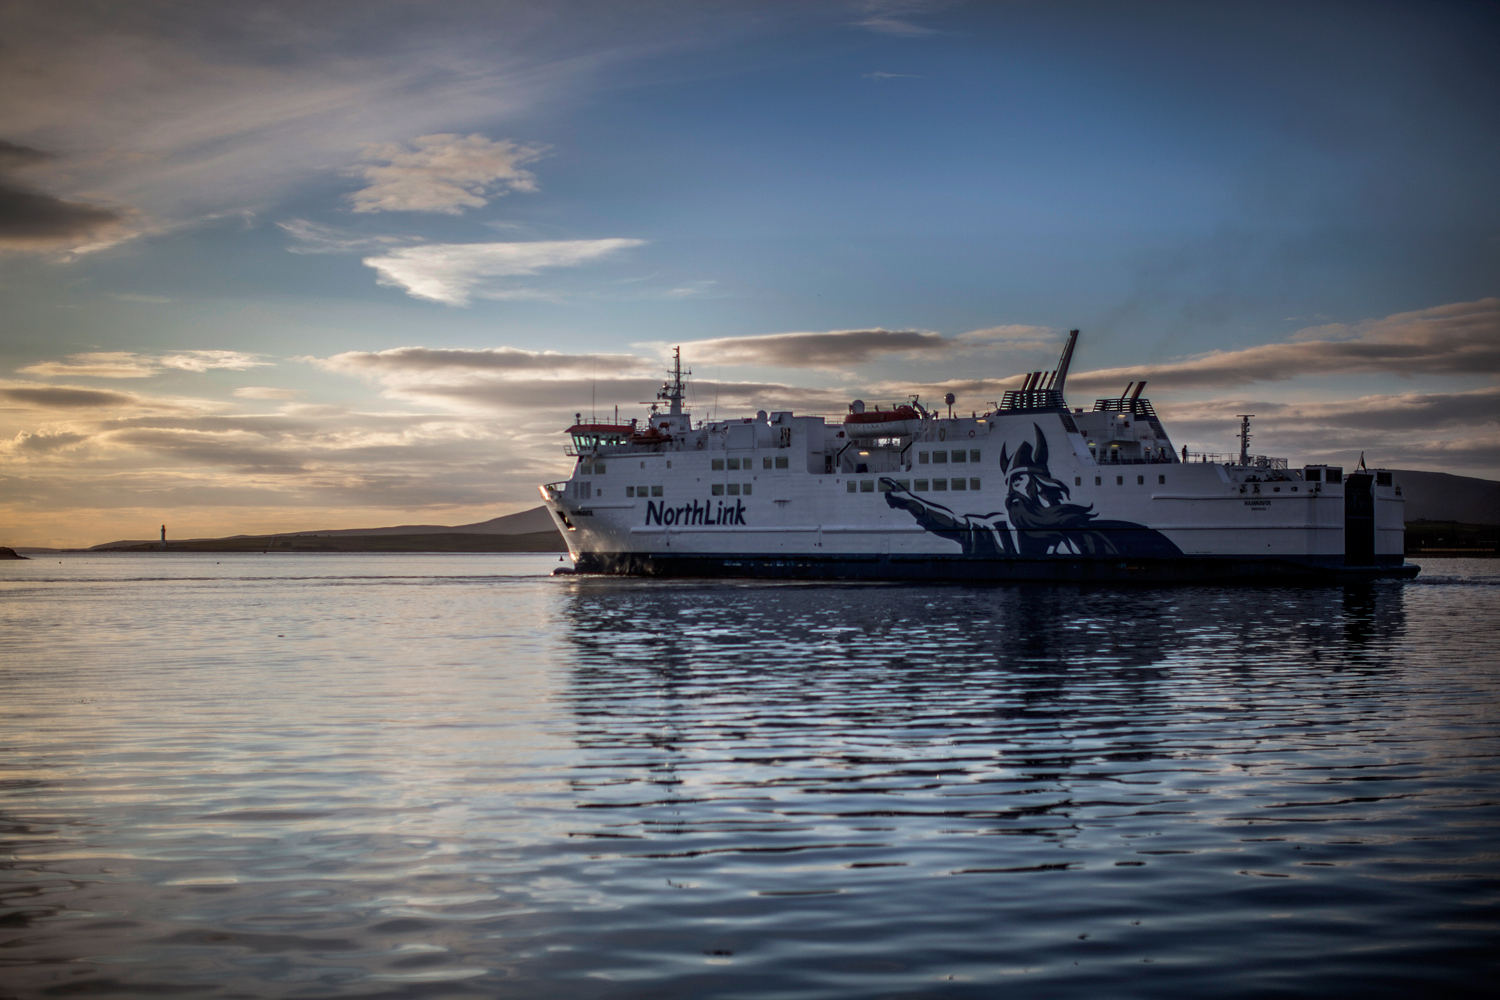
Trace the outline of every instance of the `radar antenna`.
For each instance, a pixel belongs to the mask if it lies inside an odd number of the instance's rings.
[[[658,393],[658,399],[665,400],[669,402],[669,414],[673,416],[682,415],[683,411],[682,403],[685,395],[683,378],[684,374],[691,375],[691,371],[684,372],[681,365],[680,346],[674,347],[673,356],[673,366],[669,373],[669,379]]]
[[[1250,425],[1250,419],[1254,414],[1237,414],[1241,421],[1241,426],[1239,435],[1240,443],[1239,466],[1249,466],[1249,441],[1252,436],[1249,429]]]

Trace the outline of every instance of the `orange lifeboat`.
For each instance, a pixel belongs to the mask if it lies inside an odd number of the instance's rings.
[[[913,406],[901,405],[887,411],[877,410],[849,413],[845,418],[844,426],[846,434],[851,437],[864,438],[909,436],[916,433],[921,423],[921,416]]]

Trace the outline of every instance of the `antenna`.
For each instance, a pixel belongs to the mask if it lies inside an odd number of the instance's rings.
[[[669,401],[669,415],[678,416],[683,414],[682,403],[684,395],[683,372],[681,365],[680,346],[674,347],[673,356],[673,366],[669,373],[669,380],[658,393],[658,399]],[[691,371],[685,373],[690,375]]]
[[[1249,463],[1249,441],[1252,436],[1249,429],[1250,425],[1250,419],[1254,414],[1236,414],[1241,420],[1239,465],[1246,467]]]

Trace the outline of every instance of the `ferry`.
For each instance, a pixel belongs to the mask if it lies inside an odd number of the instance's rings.
[[[1063,394],[1079,331],[1072,330],[1055,370],[1032,372],[983,412],[954,415],[952,394],[930,409],[915,395],[903,402],[872,406],[855,399],[841,419],[781,411],[734,419],[694,421],[687,409],[680,348],[645,421],[584,422],[580,414],[569,429],[572,476],[539,488],[574,562],[570,573],[646,576],[959,581],[1216,581],[1262,579],[1342,580],[1415,576],[1420,568],[1405,562],[1402,488],[1389,470],[1315,464],[1292,468],[1285,459],[1249,454],[1250,414],[1241,415],[1239,455],[1176,451],[1140,382],[1086,408],[1069,406]]]

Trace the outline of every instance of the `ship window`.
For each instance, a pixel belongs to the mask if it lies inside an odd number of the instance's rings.
[[[1095,485],[1098,486],[1102,485],[1102,477],[1096,476],[1095,479]]]
[[[907,480],[899,480],[895,482],[899,488],[910,491],[911,487],[911,483]]]
[[[635,493],[635,488],[632,486],[626,486],[626,494],[627,498],[634,497]]]
[[[874,481],[870,480],[862,480],[860,483],[860,492],[865,493],[874,492]]]
[[[981,481],[978,479],[970,479],[969,484],[969,488],[972,490],[977,490],[981,489]]]
[[[767,456],[762,459],[763,465],[762,464],[763,469],[770,469],[773,467],[772,462],[772,458],[769,456]]]
[[[1310,468],[1305,470],[1304,478],[1308,482],[1320,482],[1322,477],[1322,470]]]
[[[1145,479],[1144,475],[1137,475],[1137,485],[1144,485]]]
[[[1165,475],[1158,475],[1158,481],[1159,485],[1166,485],[1166,479]]]
[[[943,451],[938,451],[933,453],[932,460],[934,464],[942,464],[947,462],[947,453]]]
[[[728,491],[729,495],[740,495],[740,485],[731,483],[732,484],[728,484]]]
[[[893,487],[890,485],[891,481],[883,478],[877,482],[878,492],[885,493],[890,492]]]
[[[1075,486],[1081,486],[1082,481],[1081,477],[1075,477]]]
[[[740,467],[740,459],[735,457],[730,457],[728,460],[728,470],[738,470]]]
[[[1343,476],[1341,467],[1328,467],[1326,471],[1326,482],[1337,484],[1342,482]]]
[[[651,488],[651,495],[654,497],[658,497],[663,496],[663,487],[660,485],[653,485]]]
[[[776,456],[775,461],[775,468],[780,469],[789,469],[789,458],[786,456]]]
[[[962,463],[966,461],[967,455],[966,451],[962,449],[957,449],[952,452],[952,461],[956,463]]]
[[[599,475],[605,474],[605,465],[602,463],[594,463],[594,474]],[[670,460],[667,465],[670,467]]]
[[[918,464],[929,464],[929,452],[923,451],[918,453]]]
[[[643,485],[636,487],[636,496],[640,497],[644,497],[648,495],[648,488]]]
[[[743,495],[752,495],[752,484],[747,483],[743,485]]]
[[[720,471],[724,470],[725,464],[723,459],[712,459],[712,471]]]
[[[933,479],[933,491],[947,491],[947,479]]]
[[[720,483],[716,483],[711,485],[711,493],[715,496],[720,496],[724,494],[724,484]]]
[[[1117,485],[1123,485],[1123,476],[1117,476]]]
[[[981,450],[970,450],[969,456],[969,460],[976,463],[981,461]]]
[[[1382,486],[1388,486],[1392,485],[1392,474],[1389,472],[1376,472],[1376,484]]]
[[[855,493],[857,489],[856,481],[850,479],[847,483],[847,492],[851,493]]]
[[[954,478],[951,483],[951,490],[966,490],[966,480],[962,478]]]
[[[578,470],[580,475],[589,475],[591,471],[591,466],[587,464],[580,464]]]

